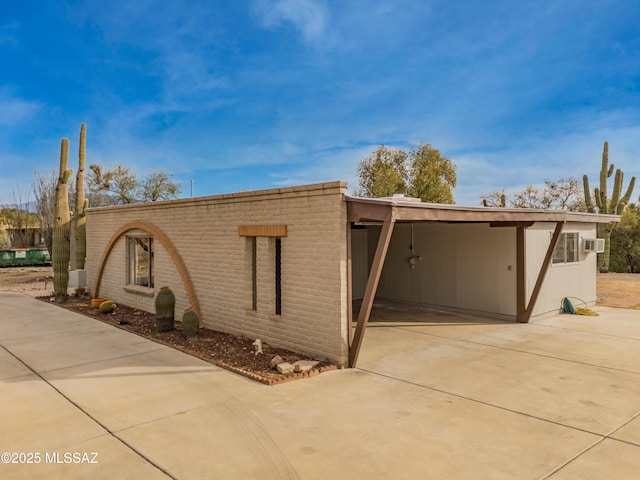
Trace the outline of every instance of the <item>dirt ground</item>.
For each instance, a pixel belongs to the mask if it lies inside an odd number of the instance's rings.
[[[43,290],[43,294],[48,291],[53,291],[53,271],[51,266],[43,267],[8,267],[0,268],[0,291],[22,291]]]
[[[640,274],[605,273],[607,274],[598,274],[597,281],[597,290],[598,304],[607,306],[634,309],[640,309]]]

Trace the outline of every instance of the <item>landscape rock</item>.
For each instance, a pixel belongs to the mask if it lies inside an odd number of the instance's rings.
[[[277,365],[277,369],[280,374],[286,374],[293,373],[295,369],[295,367],[291,364],[287,362],[283,362]]]
[[[297,361],[293,364],[295,373],[296,372],[306,372],[312,369],[319,364],[319,362],[314,360],[300,360],[298,361]]]
[[[277,355],[271,359],[270,364],[270,365],[272,369],[276,369],[278,364],[283,363],[284,361],[284,360],[281,356]]]

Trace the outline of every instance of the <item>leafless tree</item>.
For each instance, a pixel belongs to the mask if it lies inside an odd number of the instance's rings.
[[[41,229],[45,244],[50,254],[52,251],[52,231],[55,214],[54,213],[55,192],[58,174],[52,169],[48,174],[42,174],[37,171],[34,174],[34,179],[32,185],[33,192],[35,199],[35,208],[40,220]]]

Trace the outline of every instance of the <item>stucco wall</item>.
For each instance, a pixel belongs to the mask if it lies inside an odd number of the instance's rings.
[[[109,241],[120,227],[132,221],[142,221],[153,225],[167,236],[184,262],[199,301],[204,325],[211,328],[261,339],[273,345],[328,357],[340,363],[347,363],[346,208],[343,197],[347,185],[342,182],[172,201],[90,209],[87,215],[87,265],[89,288],[93,293],[100,259]],[[154,312],[154,294],[163,286],[170,286],[176,296],[176,316],[180,317],[189,304],[187,293],[171,255],[158,241],[154,240],[155,258],[155,281],[151,296],[126,291],[126,252],[124,235],[116,242],[104,268],[99,294],[121,303]],[[275,239],[270,237],[257,237],[257,309],[252,311],[251,248],[249,238],[237,235],[239,225],[287,225],[288,235],[282,238],[282,315],[275,315]]]

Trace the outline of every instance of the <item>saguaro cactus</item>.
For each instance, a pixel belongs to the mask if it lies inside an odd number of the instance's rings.
[[[88,206],[88,200],[85,199],[85,188],[84,173],[86,154],[86,124],[82,122],[80,131],[79,150],[79,166],[76,175],[76,187],[75,210],[74,214],[75,222],[75,257],[77,269],[84,269],[86,253],[86,220],[85,211]]]
[[[67,168],[68,160],[69,141],[66,137],[61,140],[60,161],[60,167],[58,181],[56,187],[56,194],[54,208],[55,214],[53,230],[53,247],[52,258],[54,278],[54,289],[55,301],[62,304],[67,298],[67,293],[69,277],[68,273],[70,256],[70,222],[71,218],[69,206],[67,183],[72,176],[72,170]]]
[[[592,201],[590,191],[588,176],[583,175],[583,182],[585,201],[588,212],[594,213],[597,207],[599,213],[617,215],[621,215],[629,202],[635,185],[636,178],[632,177],[625,194],[621,197],[623,179],[624,173],[619,169],[616,170],[612,195],[610,201],[607,194],[607,179],[613,174],[614,168],[614,164],[609,165],[608,156],[608,142],[604,141],[601,170],[600,171],[600,187],[596,188],[594,193],[596,204],[595,207]],[[605,239],[605,251],[599,255],[598,262],[600,273],[608,273],[610,254],[610,240],[611,234],[617,224],[618,223],[612,222],[604,225],[599,225],[598,232],[598,236]]]

